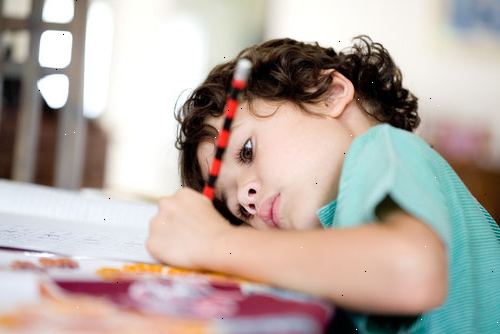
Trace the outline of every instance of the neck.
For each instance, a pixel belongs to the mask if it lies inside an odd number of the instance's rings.
[[[338,119],[354,137],[362,135],[372,127],[376,125],[380,124],[380,122],[370,115],[355,102],[351,102],[339,117]]]

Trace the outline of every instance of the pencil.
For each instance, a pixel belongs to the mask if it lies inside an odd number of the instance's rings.
[[[243,90],[245,89],[252,64],[248,59],[242,58],[237,63],[233,76],[230,89],[224,109],[225,111],[225,118],[223,128],[219,133],[216,146],[216,153],[212,162],[208,179],[202,193],[212,201],[214,200],[215,185],[220,169],[223,155],[229,141],[231,124],[238,108],[238,98]]]

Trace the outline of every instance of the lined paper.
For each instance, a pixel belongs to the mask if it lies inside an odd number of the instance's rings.
[[[117,200],[108,197],[92,195],[85,195],[77,192],[30,184],[0,180],[0,212],[20,214],[27,214],[39,217],[44,217],[68,220],[76,220],[82,222],[100,222],[105,220],[114,222],[124,226],[133,226],[144,220],[149,220],[155,214],[156,206],[145,202]]]
[[[19,248],[41,251],[54,252],[70,256],[84,256],[107,259],[147,262],[155,262],[148,254],[144,245],[148,231],[149,221],[156,211],[156,206],[148,203],[115,200],[104,197],[84,196],[80,193],[40,186],[7,181],[0,181],[0,246]]]

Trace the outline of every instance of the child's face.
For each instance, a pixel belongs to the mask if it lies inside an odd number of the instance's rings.
[[[353,138],[350,131],[342,123],[335,119],[313,116],[305,113],[291,103],[280,103],[257,100],[252,103],[253,111],[260,115],[270,115],[277,109],[276,113],[268,118],[258,118],[251,114],[247,104],[242,105],[233,121],[230,141],[225,153],[216,186],[216,197],[221,198],[224,193],[227,199],[226,204],[233,214],[240,217],[242,212],[250,218],[243,220],[257,229],[309,229],[319,227],[320,223],[315,214],[318,209],[336,198],[339,178],[345,153]],[[207,179],[209,168],[215,152],[215,143],[205,142],[199,145],[198,156],[204,179]],[[223,127],[223,117],[209,119],[207,122],[219,130]],[[311,107],[312,111],[325,113],[323,103]],[[279,194],[272,213],[270,199]]]

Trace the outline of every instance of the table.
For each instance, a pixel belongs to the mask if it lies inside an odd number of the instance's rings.
[[[79,257],[68,257],[50,253],[0,247],[0,293],[0,330],[15,333],[74,333],[79,331],[87,333],[306,333],[321,333],[325,331],[335,311],[332,305],[317,298],[290,291],[274,288],[266,285],[216,273],[187,270],[163,265]]]
[[[156,212],[156,205],[149,203],[124,201],[102,193],[75,192],[0,179],[0,333],[185,333],[324,333],[337,311],[333,305],[321,299],[218,273],[187,270],[155,263],[144,248],[150,217]]]

